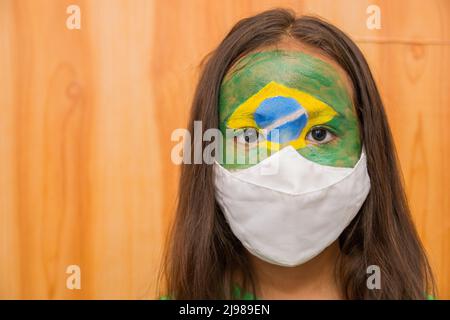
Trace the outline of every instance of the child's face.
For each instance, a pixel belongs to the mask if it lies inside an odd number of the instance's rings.
[[[250,54],[239,61],[226,75],[221,86],[219,108],[220,128],[225,138],[224,149],[224,167],[231,169],[245,168],[255,164],[255,161],[250,164],[248,159],[257,159],[256,163],[285,146],[291,145],[303,156],[320,164],[341,167],[354,167],[360,155],[361,145],[357,117],[354,110],[347,80],[341,71],[336,67],[315,55],[301,51],[285,50],[273,50]],[[226,153],[232,146],[236,148],[234,161],[225,160]],[[233,136],[226,135],[226,129],[233,129]]]

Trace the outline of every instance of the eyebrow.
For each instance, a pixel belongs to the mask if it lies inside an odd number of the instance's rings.
[[[277,127],[287,123],[291,121],[295,120],[303,114],[307,114],[307,121],[312,118],[316,117],[321,111],[320,110],[313,112],[308,113],[305,109],[301,109],[291,113],[287,115],[280,116],[269,125],[261,129],[269,131]],[[252,112],[243,112],[239,115],[234,117],[234,119],[250,119],[254,120],[254,116],[256,109]],[[319,99],[318,97],[314,96],[317,99],[321,101],[326,104],[336,112],[336,114],[333,119],[337,118],[346,119],[347,117],[339,111],[337,110],[331,105]],[[224,120],[227,129],[231,129],[233,130],[237,128],[228,127],[228,123],[233,114],[231,114]],[[265,115],[260,115],[266,118],[268,117]]]
[[[327,103],[320,99],[315,96],[314,97],[327,105],[331,108],[336,112],[336,116],[334,117],[344,117],[344,115],[338,110],[333,106],[331,104]],[[315,117],[319,112],[320,114],[321,110],[317,110],[310,113],[308,113],[308,117]]]

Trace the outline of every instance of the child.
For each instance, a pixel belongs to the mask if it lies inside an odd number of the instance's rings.
[[[411,218],[400,176],[395,149],[381,99],[365,58],[355,44],[341,30],[315,17],[297,17],[289,10],[275,9],[242,20],[236,24],[207,61],[195,93],[189,126],[193,133],[193,121],[202,121],[203,129],[218,128],[223,133],[222,158],[213,164],[186,164],[182,166],[177,213],[163,270],[169,297],[179,299],[421,299],[434,292],[432,273]],[[265,175],[260,172],[263,166],[276,169],[275,174]],[[377,272],[372,280],[367,278]]]

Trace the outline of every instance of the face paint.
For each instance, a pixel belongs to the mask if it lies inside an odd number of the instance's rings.
[[[224,150],[225,156],[230,145],[244,145],[244,148],[238,148],[234,161],[223,164],[227,168],[245,168],[251,166],[244,160],[249,158],[261,160],[280,149],[289,145],[293,147],[303,156],[320,164],[341,167],[353,167],[359,158],[361,147],[357,118],[353,108],[352,101],[338,72],[333,66],[322,60],[302,52],[276,50],[251,54],[240,60],[225,77],[221,86],[219,105],[220,128],[225,135],[226,129],[233,129],[235,133],[233,137],[227,137]],[[276,131],[279,135],[271,135]]]

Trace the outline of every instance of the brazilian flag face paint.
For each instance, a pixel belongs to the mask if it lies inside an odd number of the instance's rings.
[[[302,52],[274,50],[250,54],[239,61],[224,78],[221,86],[219,111],[220,127],[225,137],[224,156],[234,147],[233,157],[226,160],[223,165],[228,168],[247,168],[287,145],[291,145],[301,154],[307,158],[320,164],[343,167],[352,167],[359,158],[361,146],[356,115],[348,92],[339,74],[333,66],[322,60]],[[249,159],[257,159],[257,161],[249,163]]]
[[[226,126],[232,129],[253,128],[259,131],[266,130],[266,140],[271,143],[270,147],[275,150],[289,144],[298,149],[304,148],[306,145],[305,135],[313,126],[325,123],[333,119],[337,113],[331,107],[309,94],[297,89],[287,87],[274,81],[271,81],[254,95],[248,99],[238,107],[234,111],[226,122]],[[274,129],[278,129],[278,137],[272,137],[272,133]]]

